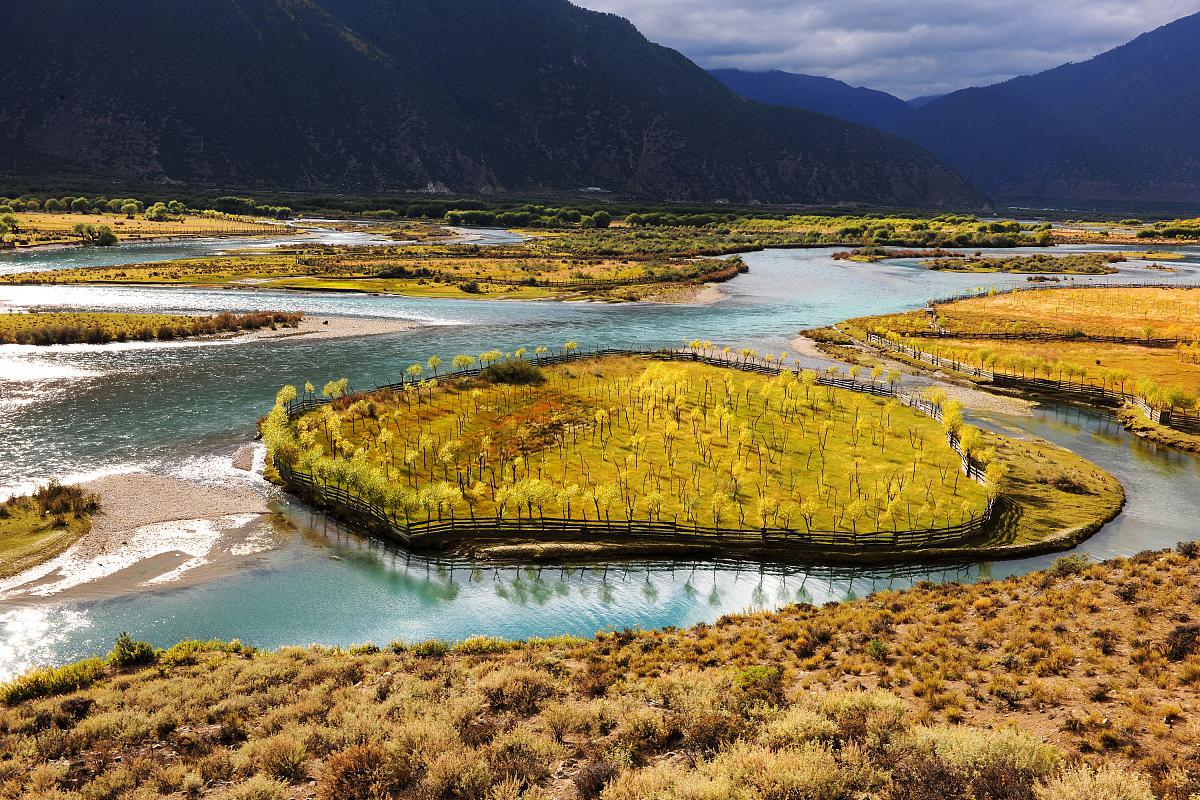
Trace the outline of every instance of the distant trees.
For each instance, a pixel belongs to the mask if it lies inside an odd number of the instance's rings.
[[[73,234],[81,239],[84,243],[99,246],[115,246],[119,240],[109,225],[102,225],[96,226],[91,224],[79,223],[73,227]]]

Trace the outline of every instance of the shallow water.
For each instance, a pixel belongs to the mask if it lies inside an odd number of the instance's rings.
[[[364,339],[39,348],[0,346],[0,493],[55,476],[123,471],[135,466],[207,480],[258,480],[231,475],[227,459],[251,437],[255,417],[266,411],[279,385],[347,376],[360,388],[395,380],[407,364],[440,355],[577,341],[582,347],[669,346],[697,337],[779,353],[800,330],[855,316],[899,310],[977,286],[1023,284],[1023,276],[936,273],[903,263],[864,265],[832,261],[830,249],[766,251],[745,256],[750,272],[721,287],[728,297],[710,306],[682,306],[426,300],[376,296],[124,287],[0,287],[0,305],[55,305],[165,311],[295,309],[315,315],[349,314],[409,319],[421,326],[412,331]],[[317,641],[334,644],[487,634],[510,637],[592,632],[605,627],[684,625],[751,607],[844,598],[921,579],[964,579],[1026,571],[1051,560],[860,571],[722,564],[626,566],[571,571],[479,568],[416,558],[355,535],[281,497],[276,502],[295,528],[282,546],[252,555],[238,570],[207,581],[170,584],[129,595],[90,601],[0,600],[0,673],[103,651],[121,629],[163,646],[184,637],[240,638],[263,647]],[[1135,440],[1104,416],[1050,407],[1031,418],[988,417],[989,424],[1024,431],[1064,444],[1118,475],[1131,498],[1125,514],[1080,549],[1100,557],[1171,545],[1195,534],[1189,521],[1200,479],[1197,459]],[[1192,248],[1179,273],[1161,275],[1134,264],[1114,278],[1129,281],[1195,282],[1200,271],[1200,250]]]

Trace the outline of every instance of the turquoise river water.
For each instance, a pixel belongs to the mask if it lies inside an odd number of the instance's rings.
[[[136,287],[0,286],[0,307],[52,306],[185,312],[293,308],[314,316],[353,315],[406,320],[414,326],[404,332],[357,339],[315,339],[52,347],[0,346],[0,496],[52,477],[76,479],[141,469],[206,482],[248,485],[269,495],[282,520],[260,533],[257,547],[243,547],[199,580],[169,580],[133,590],[7,597],[0,582],[0,677],[41,663],[57,663],[106,650],[120,630],[163,646],[183,638],[234,638],[265,647],[316,642],[335,644],[492,635],[514,638],[565,633],[588,635],[602,628],[683,626],[743,609],[842,599],[922,580],[969,580],[1028,571],[1048,564],[1050,557],[1004,562],[865,569],[729,562],[605,564],[571,568],[505,567],[414,556],[346,529],[229,465],[231,455],[251,441],[255,417],[266,411],[279,385],[347,376],[357,388],[395,380],[406,365],[426,358],[577,340],[582,347],[669,346],[697,337],[779,353],[800,330],[855,316],[900,310],[980,285],[1022,283],[1018,276],[929,272],[909,262],[866,265],[835,262],[830,249],[766,251],[745,256],[750,272],[721,287],[725,299],[706,305],[616,305],[546,302],[428,300],[362,295]],[[1048,405],[1029,417],[980,416],[979,422],[1008,432],[1033,434],[1064,445],[1111,471],[1125,484],[1130,501],[1121,516],[1079,549],[1097,558],[1171,545],[1195,536],[1200,460],[1129,436],[1107,415]],[[138,252],[70,250],[0,256],[0,272],[186,257],[252,243],[195,242],[139,246]],[[1200,282],[1200,249],[1191,249],[1176,273],[1162,274],[1127,264],[1116,281]],[[482,241],[503,241],[503,232],[481,232]]]

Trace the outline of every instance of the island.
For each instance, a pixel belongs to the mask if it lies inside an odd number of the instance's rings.
[[[410,366],[404,380],[376,391],[348,393],[346,381],[281,390],[262,428],[277,479],[290,490],[366,528],[413,549],[455,549],[495,558],[572,558],[607,554],[763,552],[836,562],[924,560],[966,554],[1008,556],[1070,547],[1120,511],[1124,495],[1117,481],[1086,461],[1044,443],[1010,440],[964,424],[960,406],[940,395],[908,395],[882,374],[869,381],[790,366],[785,356],[738,352],[698,342],[686,351],[577,354],[573,342],[556,355],[545,348],[455,356],[446,375],[441,358]]]

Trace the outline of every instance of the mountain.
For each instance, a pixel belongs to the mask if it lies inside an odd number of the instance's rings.
[[[632,195],[668,200],[710,200],[976,207],[986,202],[980,194],[920,147],[830,117],[744,101],[675,51],[650,43],[626,19],[576,8],[565,0],[191,0],[187,3],[53,0],[10,0],[4,11],[6,51],[0,62],[0,175],[77,176],[224,186],[366,191],[533,192],[595,186]]]
[[[944,95],[933,94],[935,95],[924,95],[912,98],[906,102],[907,104],[914,109],[919,109],[938,99]]]
[[[894,131],[912,114],[913,108],[907,103],[887,93],[862,87],[853,87],[843,82],[829,78],[774,70],[761,72],[752,72],[733,69],[714,69],[709,72],[725,85],[741,96],[764,103],[804,109],[887,131]]]
[[[989,194],[1011,200],[1200,202],[1200,32],[1199,13],[1179,20],[1087,61],[985,87],[962,90],[929,102],[896,131],[925,146]]]

